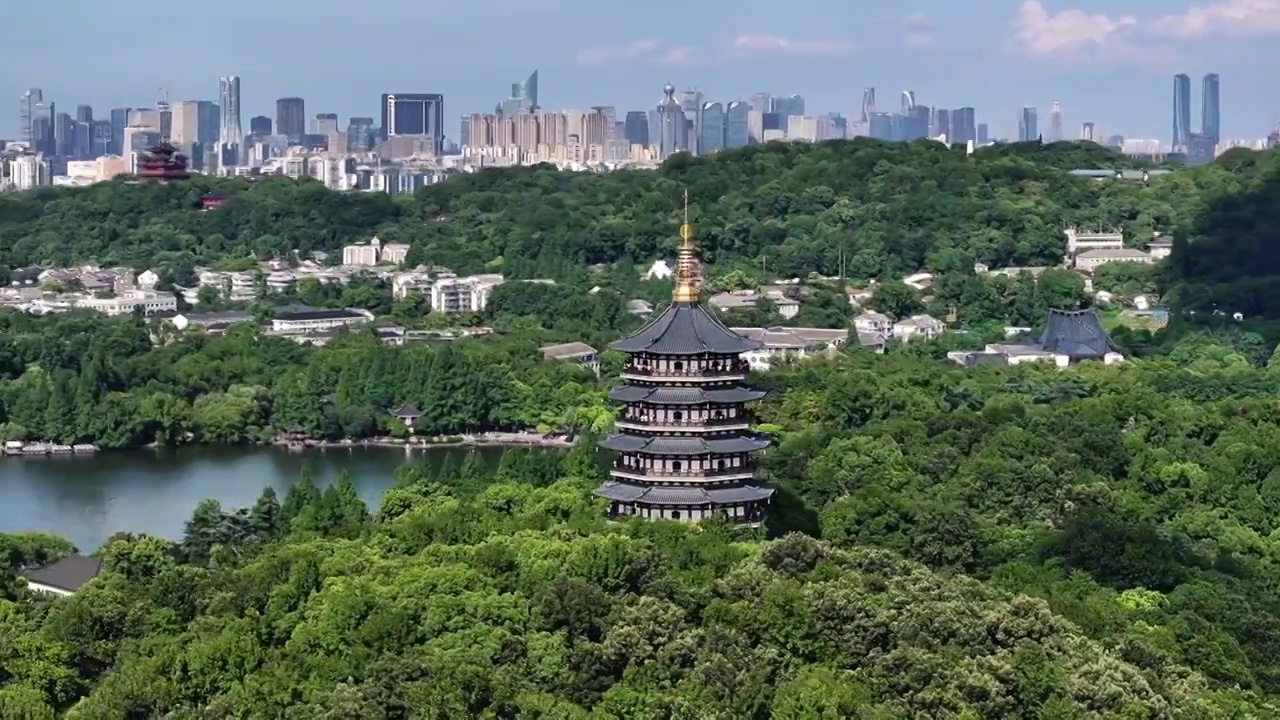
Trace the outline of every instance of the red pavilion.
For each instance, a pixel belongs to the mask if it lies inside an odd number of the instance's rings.
[[[171,145],[167,143],[162,143],[152,147],[149,152],[139,156],[136,177],[141,180],[155,180],[159,181],[184,180],[190,177],[187,167],[187,157],[181,154]]]

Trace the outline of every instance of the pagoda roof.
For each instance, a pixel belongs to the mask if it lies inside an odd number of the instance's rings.
[[[659,455],[688,455],[721,454],[752,452],[764,449],[769,445],[769,440],[751,433],[743,433],[719,437],[685,436],[648,436],[619,433],[610,436],[599,443],[601,448],[623,452],[635,452]]]
[[[612,388],[608,397],[618,402],[648,402],[660,404],[687,405],[710,403],[741,403],[759,400],[767,394],[764,390],[746,386],[734,386],[714,388],[628,385]]]
[[[727,327],[709,311],[697,302],[677,301],[666,307],[660,314],[631,336],[610,344],[613,349],[626,353],[646,353],[662,355],[691,355],[703,353],[738,354],[761,348],[763,343],[742,336]]]
[[[417,418],[422,417],[422,413],[416,406],[411,403],[406,403],[392,410],[388,413],[394,417],[401,418],[408,417]]]
[[[1102,326],[1095,309],[1071,311],[1050,308],[1039,345],[1046,351],[1076,359],[1101,358],[1108,353],[1120,351]]]
[[[596,490],[597,495],[616,501],[653,505],[687,506],[692,505],[729,505],[765,501],[773,495],[774,489],[763,485],[748,484],[718,487],[678,486],[648,486],[612,481],[607,481]]]

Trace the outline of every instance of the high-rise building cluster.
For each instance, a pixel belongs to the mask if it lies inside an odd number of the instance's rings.
[[[432,93],[389,93],[381,95],[379,126],[372,117],[351,117],[344,129],[335,113],[318,113],[308,122],[303,97],[284,97],[276,101],[276,118],[260,115],[249,118],[247,132],[243,124],[240,77],[232,75],[218,78],[218,100],[159,100],[151,107],[116,107],[105,117],[95,118],[92,106],[77,105],[74,115],[60,110],[38,87],[29,89],[19,97],[17,140],[4,146],[0,160],[0,189],[25,189],[54,183],[81,184],[137,172],[139,160],[153,147],[165,143],[187,159],[192,170],[210,173],[235,174],[262,172],[309,175],[329,182],[334,175],[344,178],[338,185],[361,184],[355,157],[376,151],[380,159],[437,158],[445,153],[444,95]],[[537,72],[519,87],[515,108],[536,108]],[[406,178],[370,179],[371,173],[363,173],[365,189],[403,188]],[[422,177],[408,178],[408,185],[421,185]],[[314,160],[323,153],[324,163]]]
[[[1189,159],[1198,160],[1212,159],[1221,141],[1219,75],[1214,72],[1203,76],[1201,86],[1200,132],[1193,132],[1191,124],[1192,108],[1191,78],[1185,74],[1174,75],[1172,136],[1171,143],[1174,152],[1184,152]]]

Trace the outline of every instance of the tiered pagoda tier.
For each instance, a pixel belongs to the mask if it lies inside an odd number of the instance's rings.
[[[620,385],[609,396],[625,405],[615,434],[601,442],[601,447],[617,452],[608,480],[596,492],[610,501],[609,516],[618,519],[633,517],[694,522],[717,516],[738,524],[760,524],[773,490],[756,482],[752,453],[767,448],[768,440],[751,432],[745,404],[763,398],[766,392],[747,385],[747,365],[740,355],[760,347],[760,343],[734,333],[699,303],[691,227],[684,224],[673,303],[637,333],[610,345],[627,355]]]
[[[164,182],[175,180],[184,180],[190,177],[187,166],[187,158],[181,154],[171,145],[167,143],[160,143],[138,158],[136,177],[141,180],[152,180]]]

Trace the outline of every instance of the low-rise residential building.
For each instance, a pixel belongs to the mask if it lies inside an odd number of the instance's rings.
[[[1074,263],[1075,269],[1081,272],[1093,273],[1098,267],[1109,263],[1124,262],[1150,264],[1156,261],[1150,255],[1144,251],[1128,248],[1104,249],[1090,250],[1075,256]]]
[[[894,337],[904,341],[908,341],[914,338],[931,339],[938,337],[946,330],[946,326],[942,321],[925,314],[919,314],[893,324],[892,333]]]
[[[159,274],[153,270],[149,269],[138,274],[136,278],[136,283],[139,288],[145,290],[154,290],[159,283],[161,279]]]
[[[720,311],[725,312],[737,309],[747,309],[756,307],[762,299],[766,299],[773,304],[779,315],[784,319],[791,319],[798,314],[800,306],[799,302],[785,294],[782,289],[774,288],[767,288],[762,291],[754,290],[739,290],[717,294],[708,299],[708,304]]]
[[[600,370],[599,352],[591,346],[581,342],[571,342],[546,346],[539,349],[545,360],[571,362],[599,374]]]
[[[1155,239],[1148,243],[1147,248],[1148,253],[1156,262],[1168,257],[1172,254],[1173,238],[1166,236],[1157,236]]]
[[[854,317],[854,326],[857,332],[887,336],[893,334],[893,320],[886,315],[875,311],[868,311]]]
[[[343,247],[343,266],[359,266],[398,265],[404,262],[410,249],[409,244],[391,243],[383,244],[381,240],[376,236],[366,243],[358,243]]]
[[[803,328],[777,327],[763,328],[733,327],[733,331],[743,336],[762,343],[760,348],[744,353],[742,357],[752,370],[763,371],[780,361],[802,359],[816,354],[837,352],[849,339],[849,329]]]
[[[367,310],[348,308],[336,310],[326,310],[308,309],[276,313],[271,320],[271,332],[279,334],[303,334],[316,333],[372,322],[374,318],[373,314]]]
[[[494,287],[504,282],[503,275],[488,274],[465,277],[441,278],[435,281],[431,288],[431,311],[449,314],[457,314],[479,312],[484,310]]]

